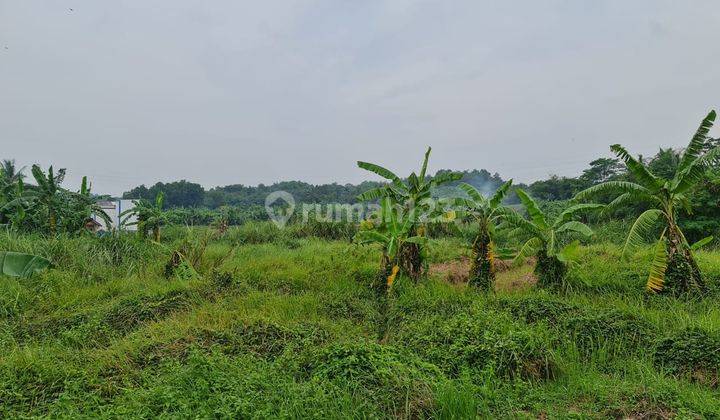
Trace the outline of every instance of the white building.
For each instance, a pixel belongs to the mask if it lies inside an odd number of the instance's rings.
[[[111,231],[118,228],[120,225],[121,219],[128,217],[126,225],[123,226],[123,230],[133,231],[137,231],[137,225],[127,225],[127,223],[136,222],[137,219],[135,215],[127,215],[123,217],[120,216],[122,212],[135,207],[134,200],[125,199],[109,201],[101,201],[97,203],[110,218],[112,222],[111,226],[106,226],[105,221],[95,213],[91,217],[100,225],[97,230],[104,231]]]

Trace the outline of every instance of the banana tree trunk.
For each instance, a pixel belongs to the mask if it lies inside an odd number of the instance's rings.
[[[416,284],[423,274],[423,263],[420,245],[413,243],[404,242],[399,251],[400,270],[408,275]],[[414,227],[409,233],[408,236],[417,236],[419,231],[418,227]]]
[[[56,233],[57,227],[57,221],[55,213],[51,210],[50,209],[49,216],[49,221],[48,219],[50,233],[53,235]]]
[[[687,245],[678,226],[673,223],[668,227],[667,244],[668,260],[662,292],[677,295],[687,293],[693,290],[705,290],[705,284],[698,266],[691,251]]]
[[[537,260],[534,273],[538,280],[538,286],[545,288],[557,288],[562,286],[567,272],[567,266],[554,255],[548,256],[546,250],[541,250],[537,255]]]
[[[140,239],[146,239],[147,237],[147,229],[146,225],[143,220],[138,220],[137,227],[137,234]]]
[[[485,291],[493,290],[496,275],[495,271],[494,262],[493,246],[489,232],[486,227],[481,225],[478,234],[473,243],[472,250],[472,258],[469,276],[469,285],[473,286]]]
[[[373,289],[378,296],[386,296],[388,289],[388,284],[387,279],[392,273],[393,263],[390,259],[387,254],[383,253],[380,264],[380,271],[378,276],[375,282]]]
[[[160,241],[160,227],[158,226],[154,226],[152,230],[153,230],[153,236],[155,241],[158,242]]]

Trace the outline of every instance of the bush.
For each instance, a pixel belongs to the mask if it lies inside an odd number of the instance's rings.
[[[250,353],[271,360],[276,358],[286,351],[299,351],[311,346],[317,346],[326,342],[331,337],[328,332],[316,326],[308,324],[302,324],[291,327],[282,326],[275,323],[260,321],[256,321],[230,330],[214,332],[206,331],[201,335],[205,336],[205,341],[209,341],[220,346],[224,353],[231,354],[241,354]]]
[[[584,357],[589,358],[595,352],[601,349],[611,350],[612,353],[627,354],[646,347],[654,340],[655,334],[651,324],[635,315],[614,310],[581,310],[569,316],[562,321],[560,328],[568,333]]]
[[[654,356],[654,362],[656,366],[664,369],[672,374],[688,376],[693,380],[715,387],[718,385],[720,369],[720,337],[697,328],[691,328],[667,337],[659,341],[655,347]]]
[[[134,329],[139,325],[145,322],[156,320],[164,317],[173,312],[185,309],[191,306],[190,297],[187,290],[174,290],[167,293],[149,296],[135,296],[124,299],[110,309],[103,319],[103,323],[107,325],[113,330],[123,333],[126,333]]]
[[[557,330],[560,335],[569,337],[579,350],[582,358],[589,358],[597,351],[603,349],[610,350],[614,353],[627,354],[650,344],[655,336],[654,329],[649,322],[632,314],[610,309],[585,308],[574,304],[567,303],[549,295],[515,298],[504,298],[499,301],[499,306],[508,310],[514,317],[522,319],[529,323],[545,322]]]
[[[521,319],[528,323],[535,323],[545,321],[551,325],[559,325],[568,314],[579,308],[556,298],[545,295],[536,296],[517,298],[500,298],[499,303],[500,307],[509,310],[512,315],[516,318]]]
[[[553,357],[548,350],[550,342],[544,330],[525,326],[514,321],[505,314],[485,309],[481,311],[472,311],[448,317],[442,316],[434,316],[404,325],[398,334],[392,338],[394,342],[401,343],[408,349],[441,368],[446,374],[456,377],[462,372],[479,373],[483,371],[489,371],[501,377],[532,379],[548,379],[556,376],[557,368]]]
[[[318,350],[312,351],[306,356],[301,368],[306,376],[316,381],[329,381],[347,388],[400,417],[426,417],[432,410],[433,385],[444,377],[437,367],[422,361],[413,355],[395,347],[362,341],[357,343],[340,343]]]

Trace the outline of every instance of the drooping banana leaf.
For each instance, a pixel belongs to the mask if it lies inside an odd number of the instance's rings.
[[[708,236],[696,242],[690,246],[690,250],[694,251],[698,250],[708,244],[714,240],[714,236]]]
[[[48,268],[52,265],[50,261],[42,257],[34,255],[9,251],[0,251],[0,272],[1,274],[13,277],[28,277],[33,274]]]
[[[668,260],[665,241],[664,232],[660,239],[656,244],[652,263],[645,290],[656,293],[662,291],[664,287],[665,273],[667,269]]]

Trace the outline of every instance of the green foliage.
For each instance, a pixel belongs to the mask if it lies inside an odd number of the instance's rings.
[[[57,262],[57,268],[26,279],[6,277],[0,284],[0,408],[1,417],[323,417],[377,418],[410,417],[608,417],[656,413],[713,418],[720,414],[712,367],[720,316],[712,296],[680,300],[634,294],[647,252],[629,261],[620,261],[620,246],[596,245],[581,249],[572,290],[560,295],[541,290],[498,289],[495,294],[477,293],[474,289],[445,283],[434,276],[417,286],[404,277],[397,281],[392,303],[383,319],[381,305],[366,285],[378,270],[375,250],[312,237],[294,237],[295,227],[270,231],[269,223],[230,228],[224,236],[212,236],[201,256],[199,275],[189,280],[163,278],[163,264],[182,243],[203,239],[208,228],[168,228],[161,245],[124,235],[101,237],[39,236],[0,232],[0,248],[37,254]],[[430,263],[459,257],[460,239],[429,240]],[[720,281],[720,259],[715,251],[701,251],[697,256],[710,281]],[[525,267],[499,273],[499,283],[519,278]],[[244,242],[251,229],[267,229],[268,235]],[[382,341],[374,341],[380,319],[388,325]],[[682,333],[702,329],[705,338]]]
[[[499,376],[512,378],[545,379],[554,377],[558,370],[552,355],[547,350],[548,344],[543,333],[512,322],[501,314],[486,310],[459,314],[452,316],[437,316],[425,318],[417,322],[403,324],[399,332],[391,335],[393,342],[402,343],[414,352],[441,368],[447,374],[455,377],[463,373],[469,373],[475,375],[490,371]]]
[[[42,257],[30,254],[5,251],[0,251],[0,273],[7,276],[16,277],[28,277],[36,273],[44,270],[52,266],[50,261]]]
[[[594,235],[592,229],[584,223],[572,219],[581,213],[597,210],[605,206],[597,204],[577,204],[564,209],[551,221],[541,209],[537,202],[522,190],[518,188],[517,193],[530,219],[526,219],[514,212],[505,212],[503,227],[509,229],[513,233],[526,239],[520,248],[515,259],[518,263],[530,256],[536,256],[535,274],[538,278],[538,284],[543,287],[558,287],[563,286],[568,267],[576,258],[578,242],[563,243],[562,238],[571,232],[587,237]]]
[[[676,294],[705,289],[704,280],[695,262],[688,242],[677,221],[679,208],[691,212],[691,205],[686,193],[694,188],[720,160],[720,147],[715,146],[709,147],[708,133],[716,117],[716,111],[711,111],[702,121],[698,129],[685,150],[679,154],[670,149],[660,151],[657,157],[648,165],[635,158],[619,144],[612,145],[611,149],[625,164],[632,178],[632,182],[622,181],[609,181],[589,188],[577,194],[574,199],[581,200],[591,198],[599,194],[614,191],[620,194],[616,200],[624,204],[630,200],[646,203],[652,207],[640,215],[629,232],[623,254],[627,255],[640,246],[653,230],[654,226],[661,220],[664,227],[660,236],[658,249],[666,242],[668,258],[664,259],[662,249],[656,253],[646,287],[648,291],[659,292],[665,291]]]
[[[671,336],[665,337],[656,345],[654,353],[654,363],[659,367],[673,374],[686,376],[694,380],[708,385],[715,386],[719,385],[720,375],[720,338],[715,334],[711,334],[701,329],[694,328],[681,331]]]
[[[499,187],[490,199],[484,197],[481,192],[471,185],[466,183],[461,183],[459,187],[469,198],[457,198],[452,201],[456,215],[463,219],[471,219],[471,223],[477,226],[477,231],[472,243],[472,258],[469,276],[469,284],[483,290],[488,291],[493,289],[495,278],[495,260],[496,256],[495,245],[495,231],[497,223],[510,210],[501,206],[512,184],[512,179]]]
[[[153,203],[142,199],[134,202],[135,206],[122,212],[120,216],[122,219],[120,223],[121,227],[136,225],[138,233],[141,238],[145,238],[148,232],[152,231],[154,241],[160,242],[160,228],[167,223],[167,215],[163,209],[165,196],[161,191],[155,198]],[[131,216],[135,216],[136,221],[130,221]]]

